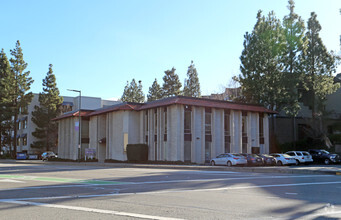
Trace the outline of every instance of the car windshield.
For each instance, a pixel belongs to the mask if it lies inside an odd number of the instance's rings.
[[[322,153],[327,154],[331,154],[329,152],[325,150],[321,150]]]
[[[290,158],[291,156],[287,154],[283,154],[283,157]]]

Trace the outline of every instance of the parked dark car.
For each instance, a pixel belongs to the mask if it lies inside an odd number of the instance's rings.
[[[257,155],[263,159],[263,165],[276,165],[276,161],[277,162],[275,158],[274,157],[267,154],[259,154]]]
[[[325,150],[319,149],[311,149],[307,151],[311,154],[311,155],[314,161],[314,162],[323,163],[327,165],[331,163],[340,163],[340,156],[336,154],[332,154]]]
[[[252,154],[242,153],[241,155],[245,157],[247,160],[247,165],[250,166],[256,166],[263,165],[263,159],[257,155],[256,154]]]
[[[51,151],[46,151],[48,152],[44,152],[41,156],[41,158],[43,161],[46,160],[53,158],[57,158],[58,157],[55,153]]]

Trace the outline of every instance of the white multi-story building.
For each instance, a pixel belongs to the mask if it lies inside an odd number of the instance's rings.
[[[83,157],[87,148],[93,149],[97,152],[96,156],[100,162],[109,159],[124,161],[127,160],[126,144],[148,144],[148,160],[171,161],[183,161],[201,164],[207,162],[213,157],[221,153],[229,152],[238,153],[269,153],[269,131],[268,114],[276,113],[261,106],[243,104],[207,99],[176,96],[142,104],[138,103],[122,103],[97,110],[81,111],[82,124],[81,135],[82,144],[79,150],[79,131],[77,127],[79,118],[79,110],[67,113],[55,119],[59,124],[58,154],[60,158],[76,160]]]
[[[37,126],[33,123],[32,118],[32,113],[34,110],[34,106],[39,106],[39,94],[34,94],[33,98],[30,104],[24,108],[20,109],[20,113],[18,117],[17,124],[18,122],[17,129],[18,127],[17,136],[17,152],[26,152],[30,154],[40,153],[46,149],[35,149],[30,147],[33,142],[38,141],[32,134],[35,130]],[[105,107],[119,103],[117,102],[119,101],[103,100],[100,98],[95,97],[91,97],[81,96],[81,109],[88,109],[92,110]],[[68,112],[74,110],[79,110],[79,96],[75,97],[63,96],[63,103],[61,107],[62,113]],[[55,148],[50,150],[57,150],[56,146]]]

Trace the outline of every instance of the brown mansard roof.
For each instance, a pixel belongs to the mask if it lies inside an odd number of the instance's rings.
[[[180,96],[173,96],[175,97],[171,97],[154,101],[145,103],[145,104],[141,106],[138,110],[142,110],[147,109],[177,104],[193,106],[201,107],[214,108],[226,109],[246,111],[259,112],[272,113],[270,114],[278,113],[273,111],[272,111],[263,107],[264,106],[257,105],[238,103],[227,101],[209,99],[199,98]]]
[[[245,104],[241,103],[237,103],[226,101],[208,99],[188,97],[182,96],[173,96],[175,97],[170,97],[158,100],[145,103],[132,103],[130,102],[117,104],[112,106],[107,107],[91,111],[81,110],[81,115],[82,117],[86,116],[89,117],[115,111],[124,110],[128,110],[137,111],[167,106],[176,104],[193,106],[211,108],[227,109],[244,111],[259,112],[274,114],[278,112],[267,109],[262,106],[258,105]],[[78,111],[74,112],[67,113],[53,120],[59,120],[64,118],[73,117],[78,117]]]

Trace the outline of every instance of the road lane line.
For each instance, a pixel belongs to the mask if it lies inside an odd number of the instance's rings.
[[[31,176],[11,175],[4,175],[0,174],[0,178],[11,179],[30,180],[35,181],[52,182],[71,183],[79,184],[98,185],[111,185],[122,184],[126,184],[126,182],[112,181],[95,180],[91,179],[90,180],[86,179],[85,180],[79,179],[66,178],[50,177],[43,177]]]
[[[109,210],[98,209],[82,207],[73,206],[59,205],[43,203],[32,202],[24,201],[7,200],[3,202],[9,203],[25,205],[37,206],[42,207],[52,208],[65,209],[77,211],[91,212],[103,214],[108,214],[122,216],[126,216],[130,217],[147,219],[166,220],[182,220],[178,218],[163,217],[150,215],[132,213],[124,212]]]
[[[120,185],[143,184],[151,184],[172,183],[195,182],[209,182],[229,180],[241,180],[264,179],[281,179],[290,177],[291,178],[299,178],[320,177],[318,178],[325,177],[330,177],[335,175],[323,175],[315,176],[317,175],[283,176],[268,176],[246,177],[235,177],[221,178],[199,179],[191,179],[169,180],[154,181],[136,182],[130,182],[110,181],[94,180],[92,179],[88,180],[64,178],[50,177],[40,177],[30,176],[8,175],[1,175],[0,173],[0,178],[12,179],[29,180],[36,181],[51,182],[72,183],[76,184],[93,185]]]
[[[284,194],[289,195],[298,195],[298,193],[291,193],[287,192]]]
[[[158,191],[142,192],[120,193],[118,192],[106,194],[81,195],[75,196],[68,196],[46,197],[42,197],[24,198],[2,199],[0,199],[0,202],[5,202],[8,200],[12,201],[13,200],[17,201],[24,200],[32,200],[53,199],[57,199],[64,198],[62,199],[73,198],[83,198],[104,197],[118,196],[131,195],[139,195],[158,194],[173,193],[194,192],[205,192],[214,191],[231,190],[252,189],[261,188],[282,187],[300,186],[317,185],[322,185],[341,184],[341,180],[337,182],[315,182],[305,183],[283,184],[264,185],[252,186],[245,186],[223,187],[217,188],[199,189],[177,190],[164,190]]]

